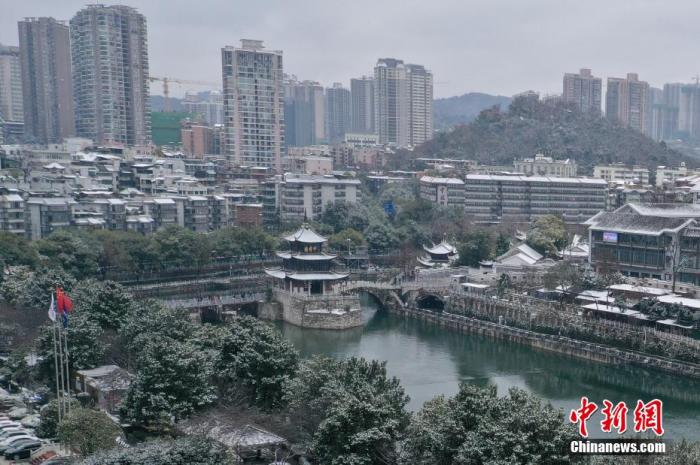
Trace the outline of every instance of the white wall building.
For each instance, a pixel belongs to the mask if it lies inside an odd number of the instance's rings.
[[[243,39],[240,47],[228,46],[222,49],[223,86],[224,100],[225,152],[231,165],[264,166],[281,173],[284,142],[284,104],[282,51],[265,50],[262,41]]]
[[[645,185],[649,184],[649,169],[637,166],[631,166],[618,163],[619,164],[601,165],[594,166],[594,173],[592,177],[604,179],[609,182],[620,181],[625,183],[640,184]]]

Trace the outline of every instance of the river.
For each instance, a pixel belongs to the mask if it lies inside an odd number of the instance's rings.
[[[278,327],[287,339],[293,343],[303,358],[318,354],[336,357],[358,356],[386,361],[389,374],[400,379],[411,400],[407,408],[417,411],[424,402],[440,394],[450,396],[456,393],[460,381],[480,385],[495,385],[500,395],[505,395],[510,387],[518,387],[533,393],[568,413],[570,409],[580,407],[580,397],[584,395],[601,406],[604,398],[615,403],[624,400],[630,410],[627,427],[632,430],[633,421],[632,412],[638,398],[647,401],[657,397],[664,402],[663,419],[667,438],[676,439],[700,440],[700,383],[666,374],[632,367],[615,367],[592,363],[535,349],[518,344],[450,330],[409,318],[404,318],[379,310],[369,297],[361,296],[365,322],[363,327],[342,331],[304,329],[285,323],[278,323]],[[604,436],[599,429],[600,416],[598,411],[587,424],[592,437]]]

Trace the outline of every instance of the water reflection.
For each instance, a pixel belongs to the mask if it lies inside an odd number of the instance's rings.
[[[605,366],[532,349],[521,345],[442,329],[430,324],[410,319],[403,319],[377,310],[372,301],[363,299],[367,322],[364,327],[346,331],[328,331],[303,329],[282,323],[278,326],[304,357],[321,354],[337,357],[358,356],[386,360],[389,373],[400,378],[411,399],[409,408],[416,410],[426,401],[439,394],[452,395],[456,392],[460,381],[481,385],[495,385],[501,395],[514,385],[527,390],[566,410],[576,407],[581,396],[585,395],[600,404],[606,398],[616,402],[622,400],[633,406],[639,398],[647,400],[657,397],[663,400],[665,425],[669,437],[700,440],[700,383],[638,368]]]

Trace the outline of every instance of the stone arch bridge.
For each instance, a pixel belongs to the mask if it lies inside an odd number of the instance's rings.
[[[391,283],[372,281],[349,281],[338,288],[338,292],[345,294],[354,293],[362,291],[372,295],[384,309],[391,311],[407,307],[414,307],[440,311],[444,310],[449,299],[450,285],[447,281],[442,280],[438,282],[427,281],[399,283]]]

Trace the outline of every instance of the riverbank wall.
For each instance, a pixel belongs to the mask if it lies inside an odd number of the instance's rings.
[[[428,322],[450,329],[523,344],[538,349],[557,353],[584,360],[613,365],[630,365],[652,369],[695,379],[700,379],[700,366],[659,357],[610,347],[604,345],[586,342],[562,336],[545,334],[473,318],[449,313],[438,313],[410,307],[395,307],[388,310],[402,316],[409,317]]]
[[[346,296],[338,294],[318,295],[307,296],[303,295],[296,295],[276,288],[273,293],[272,303],[258,303],[258,317],[267,320],[282,320],[297,326],[308,328],[342,330],[363,325],[359,296],[355,295]]]

